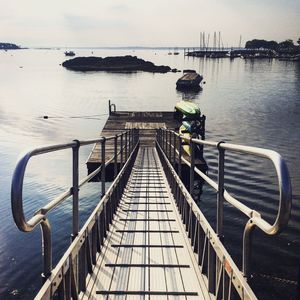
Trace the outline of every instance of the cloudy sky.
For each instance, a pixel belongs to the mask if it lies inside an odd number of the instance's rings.
[[[152,0],[148,1],[144,0],[53,0],[49,1],[39,0],[0,0],[0,42],[12,42],[26,46],[97,46],[195,46],[199,44],[199,32],[204,31],[211,34],[211,40],[214,31],[221,31],[224,46],[238,44],[240,34],[243,41],[255,38],[262,38],[280,41],[290,38],[296,41],[300,36],[300,0]]]

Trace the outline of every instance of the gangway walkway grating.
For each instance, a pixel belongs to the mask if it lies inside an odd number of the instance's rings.
[[[135,164],[121,200],[104,247],[98,257],[95,269],[96,273],[91,276],[87,284],[87,288],[81,299],[93,299],[96,294],[95,299],[126,299],[126,295],[131,297],[128,299],[210,299],[210,295],[207,291],[204,280],[201,275],[195,258],[188,241],[169,186],[162,169],[157,152],[155,148],[146,147],[139,150]],[[145,180],[143,190],[139,189],[141,177]],[[162,192],[166,201],[161,201]],[[151,182],[155,177],[155,183]],[[133,197],[135,201],[130,201]],[[155,176],[160,173],[159,177]]]

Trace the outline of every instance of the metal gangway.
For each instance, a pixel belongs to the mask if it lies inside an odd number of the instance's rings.
[[[157,130],[156,147],[139,147],[139,130],[131,129],[116,136],[86,141],[74,141],[70,143],[39,148],[30,151],[19,160],[13,176],[12,185],[12,209],[15,222],[19,229],[28,233],[38,226],[42,228],[44,266],[43,284],[35,299],[218,299],[257,299],[247,281],[251,264],[251,233],[255,227],[270,235],[278,234],[288,223],[291,207],[291,184],[286,164],[279,154],[270,150],[219,142],[214,142],[182,137],[173,131],[165,129]],[[249,154],[270,159],[274,165],[278,179],[279,197],[278,213],[274,224],[270,224],[256,211],[243,204],[224,189],[224,167],[225,153],[232,151]],[[23,182],[27,165],[31,157],[72,148],[73,162],[73,183],[71,188],[37,211],[30,219],[26,220],[23,209]],[[46,215],[69,197],[73,197],[73,221],[72,242],[56,266],[52,268],[51,227]],[[243,267],[239,269],[222,243],[223,207],[225,201],[246,215],[249,218],[244,230],[243,245]],[[217,191],[217,221],[216,232],[211,226],[193,199],[194,179],[196,174]],[[79,189],[100,173],[101,177],[102,197],[85,224],[80,229],[78,223]],[[100,142],[102,162],[101,166],[88,176],[79,182],[78,173],[79,149],[84,146]],[[195,166],[195,145],[217,149],[219,154],[218,173],[218,182],[214,181]],[[106,141],[110,139],[121,140],[126,133],[126,144],[115,143],[114,156],[105,162]],[[115,179],[105,192],[105,168],[111,162],[115,167]],[[190,185],[188,190],[181,180],[183,163],[190,167],[189,177]],[[190,143],[191,151],[190,161],[182,156],[182,139]],[[118,156],[122,156],[122,162],[118,169]]]

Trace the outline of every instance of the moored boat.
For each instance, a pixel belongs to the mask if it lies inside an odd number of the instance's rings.
[[[178,48],[174,48],[174,50],[173,54],[175,55],[179,55],[179,53]]]
[[[200,109],[198,105],[190,101],[186,101],[182,100],[182,101],[177,102],[175,106],[175,114],[177,114],[181,121],[182,119],[189,120],[195,120],[199,118],[201,113]]]
[[[203,79],[203,77],[197,73],[195,72],[187,72],[189,73],[185,73],[182,77],[177,80],[176,84],[176,88],[179,89],[188,89],[198,87]]]
[[[75,52],[71,51],[66,51],[64,52],[65,56],[75,56],[76,55]]]

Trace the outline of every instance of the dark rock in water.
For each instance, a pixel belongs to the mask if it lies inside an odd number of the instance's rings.
[[[171,72],[175,73],[178,72],[182,72],[176,68],[174,68],[170,70],[172,71]]]
[[[109,57],[103,58],[90,56],[92,57],[79,57],[65,61],[62,65],[66,68],[71,70],[80,71],[99,71],[122,72],[128,72],[141,71],[152,72],[165,73],[170,71],[172,69],[168,66],[155,66],[152,62],[146,61],[135,56],[127,56]]]
[[[10,43],[4,43],[0,42],[0,50],[13,50],[20,49],[22,48],[18,46],[18,45]]]

